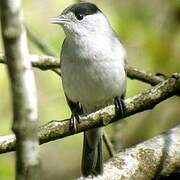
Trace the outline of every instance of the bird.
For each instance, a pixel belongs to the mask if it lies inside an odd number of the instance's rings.
[[[127,54],[125,49],[112,28],[106,16],[95,3],[83,2],[80,3],[76,3],[69,6],[59,15],[50,19],[51,23],[60,25],[64,29],[65,37],[61,51],[60,60],[62,83],[66,98],[69,106],[72,112],[71,118],[75,125],[79,115],[91,113],[114,103],[118,113],[122,115],[124,107],[123,99],[126,91],[126,73],[125,68],[127,61]],[[83,150],[81,170],[84,177],[91,176],[96,176],[103,173],[102,141],[103,131],[103,127],[90,129],[84,132]]]

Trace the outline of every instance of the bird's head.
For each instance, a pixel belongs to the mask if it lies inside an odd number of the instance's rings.
[[[54,24],[58,24],[62,26],[66,34],[66,36],[87,36],[91,34],[103,33],[104,32],[109,31],[109,26],[110,28],[108,21],[106,17],[102,12],[95,4],[89,3],[76,3],[78,4],[74,4],[68,7],[58,16],[50,19],[50,22]]]

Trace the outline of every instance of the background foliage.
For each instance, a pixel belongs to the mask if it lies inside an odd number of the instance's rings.
[[[150,1],[140,0],[133,0],[119,1],[115,0],[107,1],[93,0],[103,11],[109,19],[114,29],[123,43],[127,50],[128,56],[128,60],[130,65],[146,71],[157,72],[163,73],[169,75],[175,72],[180,72],[180,0],[175,0],[171,1],[167,0],[154,0]],[[120,140],[122,148],[128,147],[153,136],[163,131],[180,123],[180,110],[179,112],[180,102],[178,98],[174,97],[162,103],[151,111],[139,114],[124,120],[117,124],[119,134],[116,134]],[[82,138],[80,134],[43,145],[40,148],[41,153],[42,177],[43,180],[55,179],[73,179],[80,175],[80,165],[82,149]],[[48,18],[60,14],[63,9],[74,2],[69,0],[55,0],[51,1],[45,0],[41,1],[31,0],[25,0],[23,4],[25,20],[30,30],[35,34],[53,50],[58,57],[60,53],[60,48],[64,38],[64,34],[61,28],[50,24]],[[63,119],[70,116],[70,112],[65,101],[60,78],[52,72],[44,72],[36,69],[35,72],[38,90],[39,106],[39,126],[51,120],[58,119]],[[8,80],[5,65],[0,65],[0,133],[2,135],[11,133],[12,114]],[[0,155],[0,179],[5,180],[11,180],[14,176],[14,153],[10,153]],[[127,96],[132,96],[150,87],[150,86],[137,81],[128,80]],[[115,129],[112,125],[107,128],[108,133],[113,140]],[[29,43],[31,53],[42,53],[31,43]],[[0,41],[0,52],[3,49]],[[105,152],[107,158],[107,152]]]

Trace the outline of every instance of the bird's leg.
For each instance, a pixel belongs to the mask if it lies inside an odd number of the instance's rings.
[[[80,120],[79,115],[83,114],[82,113],[82,108],[78,105],[80,104],[76,104],[76,105],[72,110],[72,114],[70,118],[70,129],[73,130],[74,133],[78,132],[77,131],[77,124],[80,123],[79,118]]]
[[[79,114],[77,113],[72,113],[71,117],[70,118],[70,128],[75,134],[77,131],[77,123],[80,123],[79,118]]]
[[[122,118],[124,116],[125,106],[124,101],[122,97],[116,96],[118,97],[115,97],[114,101],[116,114],[116,118]]]

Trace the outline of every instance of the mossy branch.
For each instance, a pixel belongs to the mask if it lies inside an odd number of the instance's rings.
[[[133,97],[128,98],[124,101],[125,103],[125,109],[123,118],[127,117],[140,112],[151,109],[156,105],[161,102],[176,94],[176,93],[180,91],[180,74],[174,74],[173,76],[144,92]],[[77,126],[77,133],[79,133],[92,128],[104,126],[119,120],[116,116],[115,110],[115,106],[112,105],[97,111],[86,116],[80,116],[80,122]],[[39,138],[40,144],[46,143],[54,140],[58,139],[75,134],[70,128],[70,123],[69,118],[65,120],[55,120],[48,123],[39,128]],[[0,137],[0,153],[3,153],[15,150],[15,138],[13,139],[12,135],[8,136],[4,136]]]
[[[124,179],[131,180],[129,179],[138,180],[146,180],[157,179],[161,177],[167,176],[176,171],[180,169],[180,126],[169,130],[165,133],[149,140],[139,144],[134,147],[127,149],[123,152],[117,154],[107,162],[104,166],[104,172],[102,176],[100,175],[96,177],[92,178],[79,178],[79,180],[89,180],[120,179]]]

